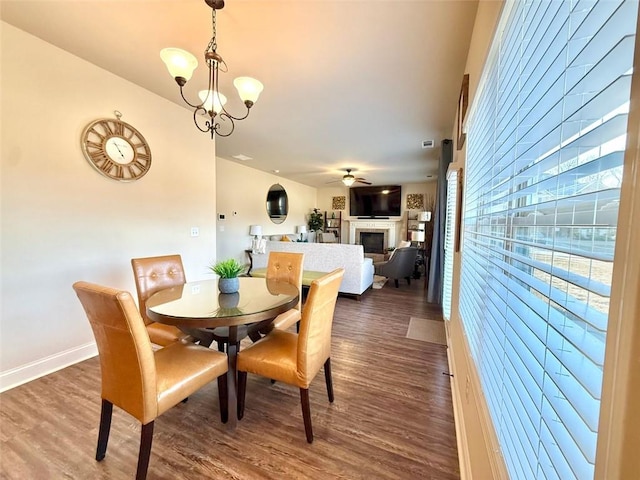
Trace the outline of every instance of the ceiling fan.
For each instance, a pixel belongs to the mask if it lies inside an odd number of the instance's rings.
[[[355,183],[360,183],[368,185],[371,185],[372,183],[361,177],[355,177],[355,176],[351,174],[351,169],[346,169],[347,174],[343,176],[341,180],[345,186],[349,187]],[[337,180],[327,183],[333,183],[339,181]]]

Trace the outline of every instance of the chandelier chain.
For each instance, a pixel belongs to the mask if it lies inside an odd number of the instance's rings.
[[[208,52],[213,51],[211,52],[216,52],[217,47],[216,34],[216,9],[212,7],[212,37],[205,51],[205,55]]]

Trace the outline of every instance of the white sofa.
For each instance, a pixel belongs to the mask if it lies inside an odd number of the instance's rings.
[[[303,266],[304,270],[328,272],[340,267],[346,268],[339,292],[359,296],[373,284],[374,269],[372,259],[364,257],[363,245],[338,244],[334,243],[319,243],[267,241],[265,254],[253,254],[253,269],[266,268],[270,251],[292,252],[305,253]]]

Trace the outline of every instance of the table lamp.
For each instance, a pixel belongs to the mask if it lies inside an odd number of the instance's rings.
[[[250,235],[253,235],[256,239],[261,236],[262,236],[262,227],[259,225],[251,225],[250,228]]]
[[[262,227],[259,225],[250,225],[250,235],[254,236],[252,243],[252,253],[264,253],[263,247],[264,243],[261,239],[262,233]]]
[[[419,244],[425,241],[425,232],[420,230],[413,230],[411,233],[411,240],[418,243]]]
[[[302,242],[304,238],[304,234],[307,233],[307,226],[305,225],[300,225],[296,227],[297,231],[300,235],[300,240],[298,241]]]

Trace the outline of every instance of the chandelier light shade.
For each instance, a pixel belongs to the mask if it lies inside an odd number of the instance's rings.
[[[245,104],[248,102],[252,105],[257,101],[260,94],[264,88],[262,83],[257,80],[250,77],[238,77],[233,81],[235,88],[236,88],[241,99]]]
[[[193,72],[198,67],[198,62],[195,56],[184,50],[176,48],[166,48],[160,51],[161,58],[167,67],[172,77],[177,78],[183,78],[185,82],[191,79]]]
[[[350,171],[348,174],[343,176],[342,181],[343,182],[345,186],[349,187],[355,183],[355,176],[351,175]]]
[[[227,101],[227,99],[223,94],[217,93],[207,90],[201,90],[198,94],[202,102],[202,106],[208,111],[212,110],[218,115],[222,110]]]
[[[257,101],[264,87],[261,82],[250,77],[237,77],[233,83],[247,110],[243,116],[233,116],[224,107],[227,100],[223,94],[219,92],[219,71],[227,72],[227,65],[217,52],[216,33],[216,11],[224,8],[224,0],[205,0],[206,4],[212,9],[212,37],[204,53],[205,62],[209,71],[208,88],[199,92],[200,103],[192,103],[187,100],[182,89],[191,78],[198,64],[196,57],[189,52],[175,47],[165,48],[160,52],[160,56],[172,76],[179,86],[181,96],[185,103],[194,109],[193,117],[196,127],[203,132],[209,132],[213,140],[214,134],[224,137],[231,135],[235,127],[235,121],[246,119],[251,108]],[[203,127],[202,122],[203,115],[205,119]]]

